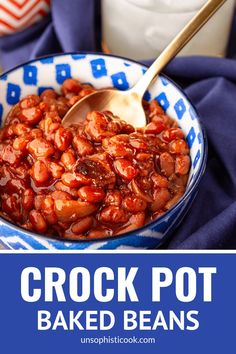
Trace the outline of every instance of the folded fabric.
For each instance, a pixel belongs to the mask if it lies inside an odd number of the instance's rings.
[[[8,36],[0,37],[0,57],[1,65],[5,71],[16,65],[34,58],[40,56],[54,53],[76,51],[101,51],[100,1],[90,0],[71,0],[65,1],[57,0],[53,0],[51,6],[51,14],[46,17],[42,20],[20,32]]]
[[[187,94],[196,106],[207,133],[209,145],[209,154],[206,172],[200,185],[199,192],[190,210],[180,227],[176,230],[168,243],[164,247],[184,249],[215,249],[236,248],[236,114],[236,60],[200,57],[181,57],[172,61],[165,71],[169,76],[182,86]],[[2,66],[6,69],[34,57],[62,51],[100,51],[101,34],[99,1],[87,0],[70,1],[70,7],[66,1],[54,0],[52,4],[52,11],[50,16],[27,29],[14,35],[0,38],[1,58]],[[78,12],[78,1],[81,10]],[[229,52],[233,53],[232,46]]]
[[[168,246],[170,248],[195,249],[231,249],[236,248],[236,118],[236,60],[213,58],[193,57],[191,58],[177,58],[167,68],[166,73],[185,88],[185,91],[196,106],[201,118],[207,133],[209,148],[208,159],[206,171],[200,186],[199,192],[189,212],[186,216],[184,221],[175,233]]]

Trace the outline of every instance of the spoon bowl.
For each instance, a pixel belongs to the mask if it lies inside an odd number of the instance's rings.
[[[120,91],[113,89],[106,89],[95,92],[83,98],[76,104],[70,109],[63,120],[63,125],[67,127],[73,124],[77,124],[85,119],[87,114],[93,110],[102,111],[111,111],[115,115],[126,121],[128,123],[137,127],[137,128],[146,126],[146,116],[142,106],[142,100],[140,96],[135,92],[131,92],[128,94],[124,91]]]

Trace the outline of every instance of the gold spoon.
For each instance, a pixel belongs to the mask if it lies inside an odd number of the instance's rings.
[[[223,4],[227,0],[209,0],[171,42],[150,67],[133,88],[126,91],[120,91],[112,89],[106,89],[95,92],[85,97],[76,103],[66,114],[62,122],[65,127],[75,124],[85,119],[87,113],[94,110],[100,111],[109,110],[124,120],[136,127],[142,127],[146,125],[146,118],[142,104],[142,99],[146,90],[152,81],[169,62],[173,58],[178,54],[178,53],[190,40],[210,18]]]

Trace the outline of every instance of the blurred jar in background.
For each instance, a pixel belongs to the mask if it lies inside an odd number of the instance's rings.
[[[106,0],[102,0],[102,21],[103,39],[108,49],[114,54],[129,57],[136,60],[155,58],[160,54],[167,45],[184,26],[206,2],[206,0],[183,0],[179,1],[173,0],[122,0],[116,1]],[[224,56],[227,44],[233,16],[235,0],[227,0],[225,4],[218,11],[180,53],[179,55],[197,55]]]

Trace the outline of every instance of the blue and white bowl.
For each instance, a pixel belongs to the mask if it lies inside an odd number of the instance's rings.
[[[199,182],[204,172],[206,161],[206,138],[199,121],[196,111],[183,92],[172,82],[161,74],[151,86],[145,96],[146,100],[156,99],[167,113],[176,120],[185,133],[190,150],[191,160],[192,161],[189,180],[186,192],[179,202],[159,219],[150,223],[139,229],[113,238],[96,241],[66,242],[45,237],[24,230],[0,218],[0,242],[8,249],[66,250],[129,249],[148,249],[158,247],[173,231],[182,220],[191,205],[196,194]],[[136,83],[146,70],[145,66],[123,58],[105,55],[72,53],[72,54],[55,55],[32,61],[11,70],[0,77],[0,112],[1,124],[4,125],[4,118],[13,105],[26,95],[34,93],[39,95],[45,88],[52,88],[58,90],[65,79],[71,77],[78,79],[83,83],[89,83],[98,88],[115,87],[121,90],[126,90],[130,88]]]

